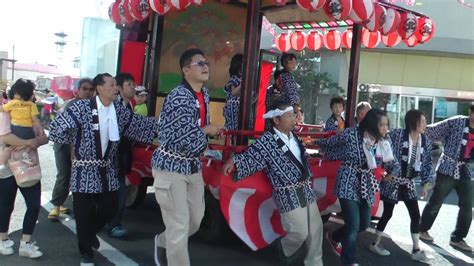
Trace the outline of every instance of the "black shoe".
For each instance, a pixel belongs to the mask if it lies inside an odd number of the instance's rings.
[[[83,255],[80,263],[80,266],[93,266],[95,265],[94,262],[93,256],[87,255]]]
[[[98,250],[100,246],[100,242],[97,236],[95,235],[92,240],[92,241],[91,245],[93,249]]]
[[[165,248],[157,247],[158,261],[160,266],[167,266],[167,261],[166,250]]]

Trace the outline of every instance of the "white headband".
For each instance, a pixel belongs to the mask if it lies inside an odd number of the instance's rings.
[[[286,113],[289,112],[293,112],[294,110],[292,106],[290,106],[283,110],[276,108],[278,109],[271,110],[264,114],[263,117],[265,119],[270,119],[281,116]]]

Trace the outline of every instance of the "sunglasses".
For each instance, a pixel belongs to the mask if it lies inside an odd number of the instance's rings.
[[[205,66],[208,66],[209,68],[210,64],[208,61],[197,61],[199,62],[192,63],[187,66],[192,66],[196,65],[202,68]]]

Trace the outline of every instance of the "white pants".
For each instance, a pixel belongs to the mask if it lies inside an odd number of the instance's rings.
[[[205,208],[204,197],[204,185],[202,171],[188,176],[176,173],[153,169],[155,196],[160,207],[163,220],[166,229],[158,236],[158,247],[166,248],[167,260],[169,266],[186,266],[190,265],[188,249],[188,237],[197,232],[203,217]]]
[[[313,203],[304,208],[298,208],[286,213],[281,213],[281,219],[283,227],[288,234],[281,239],[281,243],[285,256],[289,257],[295,253],[300,248],[303,243],[306,243],[307,253],[304,262],[305,266],[323,265],[322,256],[323,226],[320,214],[316,202]]]

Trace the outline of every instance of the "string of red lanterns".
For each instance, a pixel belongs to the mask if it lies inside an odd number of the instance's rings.
[[[322,8],[328,17],[338,20],[349,18],[356,24],[360,24],[364,26],[361,42],[364,47],[371,49],[377,47],[381,41],[388,47],[392,47],[398,45],[402,40],[408,47],[413,47],[421,43],[426,43],[433,37],[435,30],[434,23],[432,19],[425,17],[419,17],[412,13],[403,11],[399,11],[394,8],[389,7],[385,7],[371,0],[296,0],[298,6],[310,12],[314,12]],[[313,31],[306,35],[306,46],[310,50],[317,50],[322,48],[322,43],[328,50],[338,50],[341,46],[350,49],[352,42],[352,30],[350,29],[342,34],[334,30],[328,30],[324,35],[318,32]],[[300,51],[306,47],[302,43],[304,32],[298,30],[291,33],[280,34],[274,42],[281,44],[276,47],[281,51],[286,52],[292,49]]]
[[[395,8],[385,7],[372,0],[296,0],[296,4],[301,8],[314,13],[322,8],[327,16],[336,20],[341,20],[349,18],[356,24],[361,24],[365,27],[362,38],[362,44],[368,48],[375,48],[382,41],[386,46],[391,47],[397,45],[402,39],[407,46],[413,47],[420,43],[425,43],[431,40],[435,31],[435,26],[432,19],[425,17],[418,17],[413,13],[395,10]],[[146,19],[153,11],[160,15],[165,15],[174,10],[181,11],[192,5],[203,6],[207,0],[117,0],[109,6],[109,17],[115,24],[124,24]],[[343,46],[350,49],[353,31],[349,30],[343,33],[333,30],[327,31],[324,35],[316,31],[311,32],[307,34],[302,31],[298,30],[292,33],[283,33],[277,36],[275,43],[279,50],[285,52],[291,49],[300,51],[306,48],[313,50],[321,49],[323,45],[330,50],[336,50]],[[287,0],[274,0],[276,5],[285,5]]]

